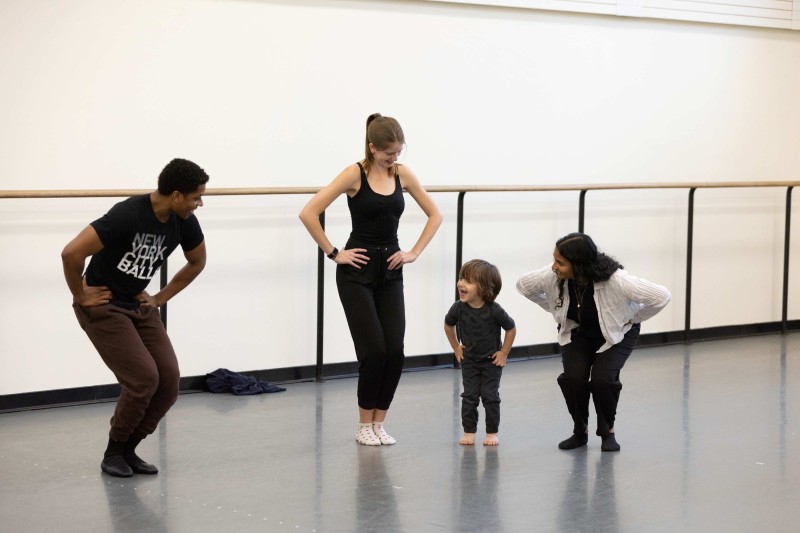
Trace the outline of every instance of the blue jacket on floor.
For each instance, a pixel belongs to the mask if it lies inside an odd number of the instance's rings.
[[[269,393],[285,391],[286,389],[269,383],[265,381],[259,381],[254,377],[231,371],[227,369],[221,368],[211,373],[206,374],[206,383],[210,392],[217,393],[231,392],[235,395],[252,395],[264,393]]]

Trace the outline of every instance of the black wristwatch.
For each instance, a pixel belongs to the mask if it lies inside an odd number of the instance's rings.
[[[339,252],[338,248],[334,247],[334,248],[331,253],[327,255],[328,258],[332,260],[335,260],[336,257]]]

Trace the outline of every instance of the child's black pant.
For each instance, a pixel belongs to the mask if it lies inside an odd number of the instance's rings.
[[[461,395],[462,399],[462,425],[465,433],[476,433],[479,416],[478,409],[479,401],[482,401],[486,415],[486,434],[498,433],[500,418],[500,402],[499,389],[502,367],[494,366],[494,360],[490,358],[485,358],[478,360],[465,357],[461,363],[463,387],[464,391]]]

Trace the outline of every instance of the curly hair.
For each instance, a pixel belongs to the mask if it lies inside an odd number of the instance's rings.
[[[176,158],[169,162],[160,173],[158,180],[158,192],[163,195],[167,196],[177,191],[185,195],[196,191],[200,185],[207,183],[209,181],[209,177],[205,171],[196,164],[188,160]]]
[[[585,286],[592,282],[607,281],[616,271],[625,268],[616,259],[598,251],[597,247],[591,237],[583,233],[575,232],[560,238],[556,243],[556,248],[561,255],[571,263],[575,282],[579,285]],[[563,303],[564,280],[559,281],[559,294],[556,307],[561,307]]]
[[[502,280],[499,271],[496,266],[484,260],[475,259],[463,264],[459,273],[459,278],[476,284],[478,288],[478,294],[485,302],[489,303],[494,302],[502,287]]]

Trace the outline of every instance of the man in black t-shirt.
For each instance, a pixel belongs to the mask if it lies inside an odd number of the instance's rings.
[[[131,197],[113,206],[109,212],[82,230],[61,252],[65,279],[73,297],[73,307],[79,323],[121,386],[101,469],[112,476],[129,477],[134,473],[156,474],[159,469],[136,456],[135,447],[148,435],[154,432],[159,422],[177,399],[180,375],[176,356],[157,309],[191,283],[204,268],[206,259],[204,237],[194,211],[203,204],[202,197],[209,177],[199,166],[189,160],[173,159],[163,170],[158,179],[158,189],[149,194]],[[161,265],[179,244],[188,263],[177,272],[170,282],[155,295],[148,294],[145,289]],[[90,262],[84,273],[85,262],[89,256]]]

